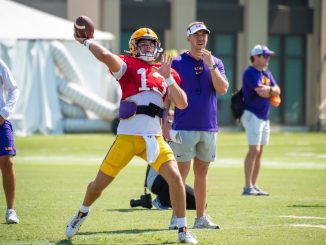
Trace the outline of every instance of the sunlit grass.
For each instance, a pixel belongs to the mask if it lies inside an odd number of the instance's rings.
[[[166,230],[171,215],[170,211],[147,210],[140,208],[130,208],[129,203],[130,199],[139,197],[142,193],[146,163],[137,158],[126,168],[93,206],[89,217],[85,222],[77,235],[71,240],[65,240],[65,227],[67,222],[80,206],[87,185],[97,173],[98,167],[114,139],[113,135],[66,135],[62,136],[35,136],[16,139],[17,153],[15,164],[17,175],[17,189],[16,208],[22,224],[16,225],[4,225],[5,203],[2,188],[0,198],[0,212],[3,216],[3,221],[0,225],[0,244],[174,244],[177,239],[176,231]],[[220,132],[217,153],[218,159],[212,166],[209,173],[208,204],[207,213],[223,228],[219,230],[193,230],[201,244],[324,244],[326,239],[326,135],[311,133],[272,133],[270,146],[265,148],[260,185],[272,195],[268,197],[241,197],[243,182],[243,159],[247,149],[244,133],[228,133]],[[188,211],[188,223],[191,228],[195,215],[195,211]],[[188,182],[192,184],[193,176],[191,175]]]

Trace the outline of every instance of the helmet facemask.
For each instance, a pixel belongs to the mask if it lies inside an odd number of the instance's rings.
[[[160,53],[160,49],[157,42],[155,40],[145,39],[139,39],[137,42],[136,47],[138,51],[137,54],[137,58],[141,59],[147,62],[151,62],[155,60],[159,55]],[[145,47],[145,51],[144,54],[141,50],[143,49],[137,44],[142,40],[147,40],[151,41],[151,44],[144,44],[144,46],[151,46],[151,49],[148,53],[147,47]],[[153,44],[153,48],[152,46]]]
[[[163,51],[163,50],[160,46],[160,42],[155,32],[148,28],[141,28],[137,30],[132,34],[132,35],[129,42],[130,53],[132,57],[138,58],[143,60],[146,62],[151,62],[155,60]],[[141,40],[146,40],[151,41],[154,45],[154,47],[151,47],[151,51],[143,53],[138,45]],[[148,49],[148,47],[146,47],[146,52]]]

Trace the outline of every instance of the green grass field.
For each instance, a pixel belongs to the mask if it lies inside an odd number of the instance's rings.
[[[43,136],[17,137],[16,142],[18,154],[15,159],[17,178],[17,187],[16,208],[21,222],[18,226],[4,224],[5,202],[2,186],[0,198],[0,244],[155,244],[175,244],[177,237],[176,231],[166,230],[171,216],[170,211],[148,210],[140,208],[130,208],[129,204],[130,198],[138,198],[142,193],[146,163],[137,158],[132,161],[111,186],[107,188],[100,199],[93,205],[91,213],[76,236],[71,240],[65,240],[65,227],[67,222],[80,206],[86,186],[95,177],[99,166],[114,138],[112,135],[88,135]],[[268,197],[244,197],[240,195],[243,187],[243,159],[247,150],[244,133],[221,132],[218,139],[217,161],[211,165],[209,176],[208,205],[207,212],[223,229],[219,230],[193,230],[201,244],[326,244],[326,134],[316,133],[272,133],[270,146],[265,148],[259,185],[272,194]],[[188,211],[188,225],[193,226],[195,211]],[[193,176],[191,175],[188,182],[192,184]]]

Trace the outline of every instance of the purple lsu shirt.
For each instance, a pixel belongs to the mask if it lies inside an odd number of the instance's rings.
[[[182,110],[175,108],[173,129],[177,130],[200,131],[205,131],[214,132],[218,131],[217,104],[217,94],[213,86],[211,73],[208,67],[204,64],[203,60],[198,60],[198,61],[188,54],[188,52],[184,52],[173,60],[172,66],[178,73],[181,79],[180,87],[184,90],[187,95],[188,103],[188,107]],[[220,59],[214,57],[215,63],[222,76],[226,79],[223,63]]]
[[[264,71],[260,71],[256,69],[252,66],[246,68],[243,74],[243,92],[245,103],[245,109],[255,114],[259,118],[263,120],[267,121],[269,117],[270,105],[270,98],[263,98],[257,95],[255,91],[255,88],[262,85],[275,86],[276,82],[269,70]]]

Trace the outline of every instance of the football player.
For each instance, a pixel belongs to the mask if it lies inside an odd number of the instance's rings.
[[[187,108],[187,98],[184,92],[179,86],[180,79],[177,73],[171,69],[172,58],[162,54],[161,63],[154,62],[162,51],[160,42],[155,32],[148,28],[140,28],[133,33],[129,42],[130,56],[116,55],[111,52],[93,40],[75,37],[78,42],[85,45],[96,58],[107,66],[109,70],[119,83],[122,91],[119,113],[120,122],[117,131],[117,136],[101,165],[96,178],[88,185],[82,205],[76,214],[69,222],[66,228],[66,236],[70,238],[75,235],[82,223],[89,215],[90,207],[101,194],[104,189],[115,179],[121,169],[125,167],[134,156],[139,156],[145,160],[169,183],[172,205],[177,217],[178,227],[178,239],[180,243],[196,244],[198,240],[187,230],[185,189],[172,150],[162,137],[161,119],[165,117],[164,109],[164,100],[166,96],[180,109]]]

